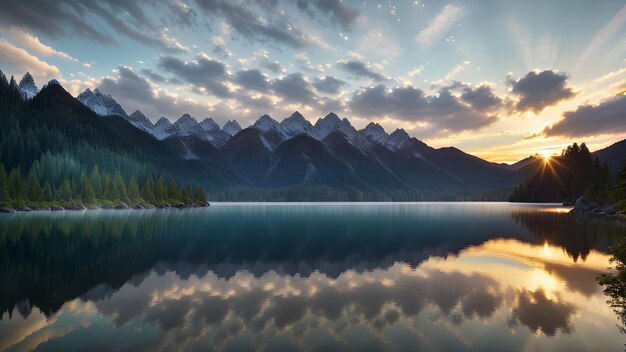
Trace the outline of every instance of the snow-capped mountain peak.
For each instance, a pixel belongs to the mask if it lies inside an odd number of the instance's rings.
[[[383,143],[387,140],[389,136],[386,132],[382,126],[377,123],[371,122],[363,130],[359,131],[366,137],[370,140],[377,143]]]
[[[321,140],[323,139],[331,133],[336,130],[340,131],[349,137],[353,137],[357,132],[347,119],[341,120],[336,114],[331,112],[323,118],[319,119],[315,124],[313,133],[315,137]]]
[[[97,114],[101,116],[106,116],[115,115],[123,117],[129,117],[124,110],[110,95],[106,95],[102,93],[97,89],[91,91],[88,87],[84,92],[77,96],[78,100]]]
[[[206,132],[210,132],[220,130],[219,126],[213,119],[209,117],[210,118],[206,118],[199,123],[200,127]]]
[[[177,130],[177,135],[182,136],[197,135],[201,136],[205,133],[195,118],[188,114],[184,114],[173,124]]]
[[[161,117],[155,124],[153,130],[152,128],[152,133],[157,139],[162,140],[168,138],[176,133],[176,129],[170,121],[166,117]]]
[[[389,148],[393,150],[397,150],[402,148],[409,144],[410,138],[411,138],[405,130],[398,128],[394,132],[390,134],[385,143]]]
[[[280,124],[275,120],[273,118],[266,114],[263,114],[251,127],[259,129],[263,131],[268,131],[275,130],[281,132],[282,132],[282,128]]]
[[[38,90],[35,84],[34,80],[32,76],[29,72],[26,72],[25,74],[19,83],[18,87],[24,99],[28,100],[31,99],[37,94]]]
[[[141,129],[152,134],[154,126],[150,120],[141,112],[141,111],[137,110],[128,116],[127,120],[132,124],[140,129]]]
[[[292,137],[301,133],[305,133],[309,134],[313,129],[313,125],[307,120],[303,117],[304,116],[297,111],[290,116],[282,121],[280,124],[283,128],[287,137]]]
[[[222,131],[232,137],[233,136],[238,133],[242,129],[238,122],[235,120],[230,120],[223,126]]]

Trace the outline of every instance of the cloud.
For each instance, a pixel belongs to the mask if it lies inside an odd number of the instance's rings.
[[[536,114],[540,113],[544,108],[555,105],[561,101],[574,97],[576,94],[571,87],[568,87],[566,81],[568,77],[566,74],[553,71],[554,70],[546,70],[542,71],[531,71],[524,77],[516,81],[510,81],[513,94],[517,95],[519,99],[514,108],[519,112],[533,111]]]
[[[464,16],[465,12],[463,8],[450,4],[448,4],[443,8],[429,24],[429,25],[417,34],[416,40],[421,44],[429,46],[442,39],[451,28],[455,24]]]
[[[370,78],[376,81],[384,81],[388,79],[384,76],[369,69],[365,63],[358,61],[339,61],[337,64],[340,68],[353,75],[361,77]]]
[[[261,92],[267,92],[269,88],[269,83],[266,76],[257,69],[246,70],[240,71],[236,73],[234,78],[234,82],[240,85],[244,88]]]
[[[201,116],[207,113],[208,107],[199,104],[191,101],[182,99],[163,90],[158,89],[158,86],[153,85],[144,78],[140,76],[133,70],[127,67],[119,66],[117,70],[118,77],[108,77],[101,80],[98,87],[103,93],[111,94],[129,113],[137,109],[141,110],[145,115],[154,121],[161,116],[180,116],[182,112],[189,113],[196,116]]]
[[[159,61],[158,66],[180,80],[188,83],[198,88],[205,89],[212,94],[218,97],[228,97],[230,93],[224,82],[228,78],[226,66],[221,62],[213,59],[203,54],[199,54],[194,61],[188,62],[172,56],[162,56]]]
[[[61,0],[53,2],[42,0],[16,2],[9,6],[5,6],[0,14],[0,27],[10,28],[15,27],[25,29],[58,38],[68,36],[88,38],[109,45],[117,44],[117,40],[105,30],[94,24],[104,22],[117,32],[143,44],[160,47],[170,51],[183,51],[184,47],[163,32],[164,28],[159,28],[153,22],[150,15],[145,13],[141,3],[125,1],[104,2],[71,0]],[[153,33],[159,31],[160,35],[154,37]]]
[[[61,51],[56,50],[51,47],[44,44],[40,42],[39,38],[27,32],[14,27],[7,29],[5,33],[9,35],[15,41],[20,45],[28,49],[37,54],[48,57],[56,56],[67,60],[76,62],[77,60],[66,53]]]
[[[268,16],[263,19],[248,6],[224,0],[195,0],[199,7],[209,16],[215,16],[219,15],[226,20],[231,27],[249,40],[255,40],[263,42],[272,42],[298,48],[309,44],[304,38],[303,34],[288,24],[285,18],[272,19],[272,13],[268,12]]]
[[[626,95],[622,94],[606,100],[596,105],[585,105],[579,106],[576,110],[565,112],[563,119],[551,126],[546,128],[543,132],[545,136],[585,137],[605,134],[622,133],[626,130]]]
[[[41,78],[59,78],[61,73],[59,69],[55,66],[42,61],[37,57],[32,55],[25,50],[14,45],[3,39],[0,39],[0,61],[9,66],[22,73],[27,71],[31,73],[33,76]]]
[[[282,78],[280,78],[273,81],[272,87],[274,92],[285,100],[290,102],[301,103],[309,105],[315,103],[316,97],[311,84],[304,76],[302,73],[292,73]]]
[[[463,90],[463,92],[460,98],[465,102],[469,104],[478,111],[492,111],[498,108],[502,104],[502,99],[495,95],[492,90],[490,86],[482,85],[475,88],[470,87],[466,86]]]
[[[458,132],[466,130],[476,130],[496,122],[497,116],[493,113],[496,109],[491,100],[496,101],[490,90],[486,88],[468,89],[465,98],[453,95],[449,89],[441,89],[438,95],[428,96],[421,90],[411,86],[388,89],[383,84],[364,89],[355,93],[349,105],[353,112],[365,117],[388,117],[396,119],[432,124],[434,127],[452,132]]]
[[[331,94],[335,94],[339,92],[340,88],[348,84],[347,83],[332,76],[324,76],[326,77],[316,79],[313,85],[318,91]]]
[[[297,0],[297,6],[311,16],[316,18],[316,14],[321,15],[317,18],[325,19],[329,17],[336,24],[342,27],[347,28],[351,26],[357,20],[360,15],[360,11],[357,9],[344,4],[341,0],[312,0],[314,1]]]

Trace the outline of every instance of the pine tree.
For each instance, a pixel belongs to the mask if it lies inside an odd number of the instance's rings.
[[[58,195],[58,199],[63,201],[68,202],[72,200],[72,191],[69,180],[65,179],[62,183],[58,191],[57,190]]]
[[[97,166],[94,166],[93,170],[90,176],[90,181],[97,199],[102,199],[103,197],[103,192],[102,179]]]
[[[29,172],[28,181],[27,180],[28,186],[28,199],[31,201],[40,201],[41,197],[42,189],[40,184],[36,177],[34,172]]]
[[[81,197],[83,202],[87,205],[93,205],[97,204],[96,196],[90,178],[86,177],[83,177],[83,182],[82,193]]]
[[[138,204],[142,202],[138,184],[133,176],[131,178],[128,185],[128,197],[133,204]]]
[[[193,193],[191,183],[187,183],[181,192],[181,196],[184,202],[189,203],[191,203],[193,200]]]
[[[181,193],[179,188],[175,180],[171,180],[169,184],[167,190],[167,198],[175,201],[180,201],[181,199]]]
[[[42,190],[41,199],[46,202],[50,202],[54,200],[54,198],[51,185],[50,184],[47,180]]]
[[[9,197],[15,201],[18,200],[24,200],[25,196],[24,195],[24,183],[20,172],[18,168],[14,168],[10,173],[7,179],[7,190]]]
[[[114,200],[112,181],[109,175],[105,175],[103,194],[103,198],[107,200]]]
[[[113,184],[115,192],[115,199],[118,200],[127,201],[128,199],[128,195],[124,181],[119,170],[117,170],[114,176],[113,180]]]
[[[163,177],[159,177],[156,181],[155,183],[154,192],[153,192],[157,201],[164,201],[166,197],[166,192]]]
[[[147,202],[151,204],[154,204],[156,200],[154,193],[154,179],[150,175],[144,183],[140,191],[141,197]]]
[[[201,186],[198,186],[196,190],[195,199],[199,204],[204,205],[207,203],[206,198],[206,194],[204,190]]]

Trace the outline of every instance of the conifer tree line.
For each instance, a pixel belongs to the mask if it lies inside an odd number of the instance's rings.
[[[174,179],[166,180],[162,176],[157,178],[149,176],[140,182],[133,176],[126,180],[118,170],[113,174],[102,174],[96,165],[89,174],[82,174],[77,178],[67,178],[55,183],[42,176],[39,164],[35,163],[25,175],[17,167],[7,172],[4,165],[0,162],[0,206],[19,208],[45,208],[58,206],[67,207],[83,207],[118,206],[122,202],[131,207],[141,206],[192,205],[206,205],[206,198],[204,189],[198,185],[194,190],[190,182],[180,188]]]

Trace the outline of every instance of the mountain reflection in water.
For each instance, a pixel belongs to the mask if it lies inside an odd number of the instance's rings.
[[[623,339],[615,325],[617,321],[595,279],[609,266],[606,250],[626,229],[623,223],[600,218],[573,217],[556,207],[484,203],[426,203],[422,204],[378,204],[220,205],[206,209],[135,211],[99,211],[20,214],[0,217],[0,350],[137,350],[325,350],[600,350],[621,348]]]

